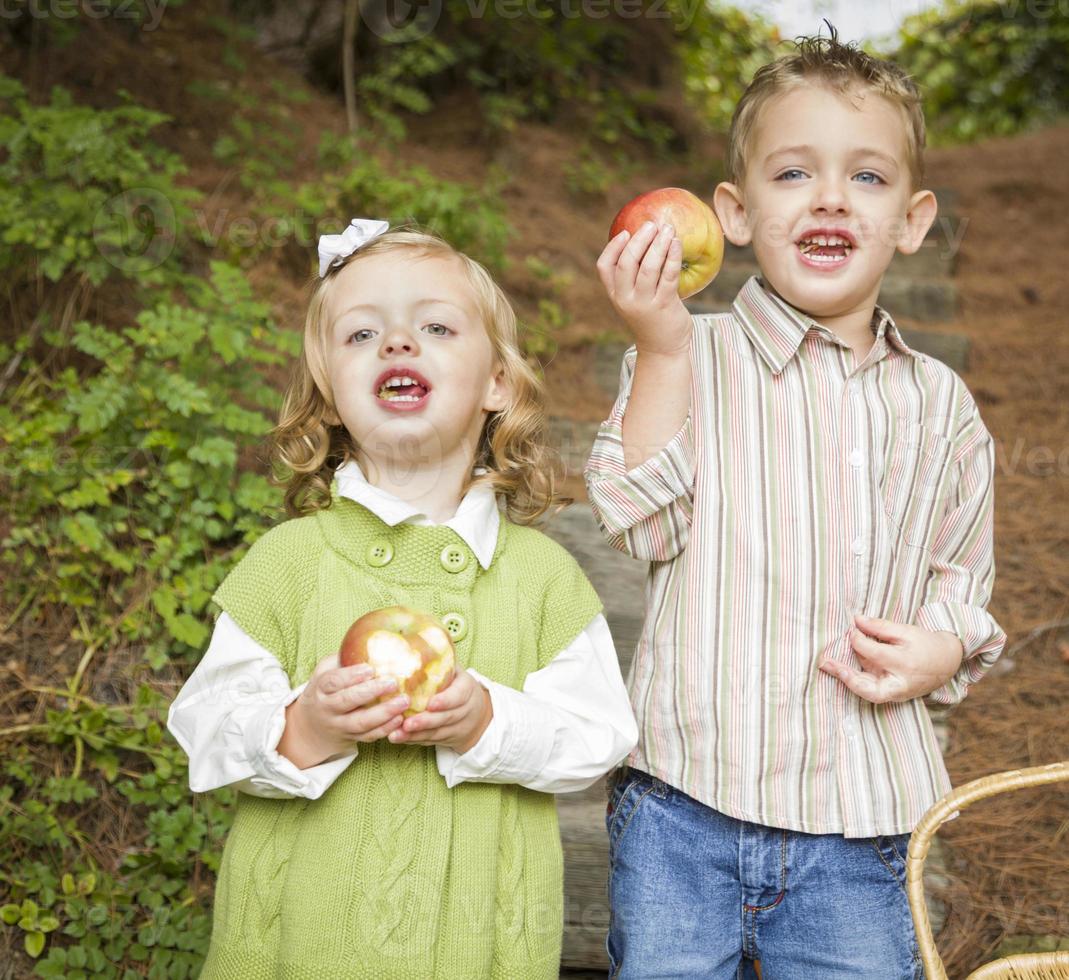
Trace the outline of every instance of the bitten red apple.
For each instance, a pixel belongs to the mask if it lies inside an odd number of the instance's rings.
[[[628,202],[615,217],[610,232],[610,240],[625,229],[634,235],[647,220],[652,221],[659,227],[664,224],[671,224],[683,245],[682,266],[678,291],[681,298],[686,298],[705,288],[718,274],[723,260],[724,246],[723,231],[714,211],[704,202],[691,192],[681,188],[669,187],[646,192]]]
[[[376,677],[391,677],[397,679],[398,689],[382,696],[378,702],[388,701],[400,694],[408,694],[410,705],[403,713],[406,717],[424,711],[431,698],[452,680],[455,670],[455,652],[450,636],[442,625],[433,617],[403,606],[394,606],[371,611],[358,619],[351,625],[341,643],[339,658],[342,666],[366,663],[371,666]]]

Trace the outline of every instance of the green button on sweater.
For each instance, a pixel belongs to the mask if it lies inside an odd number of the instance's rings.
[[[381,741],[361,745],[358,756],[319,800],[269,799],[240,794],[217,882],[212,940],[202,980],[365,978],[369,980],[554,979],[558,976],[563,914],[562,856],[554,797],[512,784],[464,782],[449,790],[437,769],[434,748]],[[469,626],[456,644],[459,663],[519,690],[528,674],[545,666],[572,641],[603,607],[575,560],[541,531],[502,520],[493,562],[485,571],[464,541],[450,527],[401,524],[391,528],[358,503],[336,494],[330,508],[277,526],[258,539],[212,597],[246,632],[278,657],[295,686],[306,681],[318,661],[336,650],[353,620],[376,608],[403,603],[442,618],[458,612]]]

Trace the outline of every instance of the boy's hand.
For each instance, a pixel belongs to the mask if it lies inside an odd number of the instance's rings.
[[[958,636],[946,631],[930,631],[920,627],[855,614],[855,626],[851,638],[853,649],[864,670],[860,671],[838,661],[826,659],[819,665],[821,669],[837,678],[859,697],[874,703],[901,702],[924,696],[941,687],[960,668],[964,651]]]
[[[399,728],[409,701],[407,696],[401,695],[382,704],[373,704],[379,697],[397,688],[394,679],[373,679],[371,668],[365,664],[341,667],[338,654],[332,654],[318,663],[305,689],[286,709],[286,727],[276,750],[302,769],[319,764],[334,755],[352,751],[354,743],[369,742],[382,738]]]
[[[632,239],[627,231],[622,231],[607,244],[597,262],[598,273],[614,308],[632,331],[639,353],[676,354],[689,350],[692,329],[690,315],[678,294],[682,257],[682,244],[669,224],[658,230],[654,222],[646,222]]]
[[[427,710],[406,718],[400,729],[391,733],[389,737],[390,742],[429,745],[444,745],[463,755],[478,742],[493,716],[492,703],[488,691],[465,670],[458,666],[450,684],[429,700]]]

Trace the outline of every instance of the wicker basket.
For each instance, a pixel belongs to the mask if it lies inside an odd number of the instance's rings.
[[[958,812],[975,802],[1004,792],[1069,780],[1069,761],[1050,765],[1000,773],[972,781],[948,793],[927,812],[912,834],[907,859],[907,885],[911,910],[923,963],[928,980],[948,980],[944,966],[936,948],[924,893],[923,868],[933,838],[940,826]],[[1069,951],[1012,955],[985,965],[970,974],[967,980],[1069,980]]]

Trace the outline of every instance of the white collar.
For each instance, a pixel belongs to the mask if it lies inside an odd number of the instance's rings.
[[[463,498],[454,516],[443,525],[451,528],[469,545],[484,569],[489,569],[496,546],[500,519],[496,496],[491,487],[473,487]],[[351,459],[335,471],[339,494],[353,500],[368,509],[388,525],[394,526],[405,521],[420,525],[435,525],[429,517],[396,496],[369,483],[357,463]],[[487,472],[485,467],[474,470],[475,476]]]

